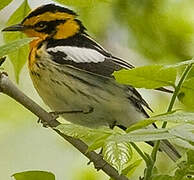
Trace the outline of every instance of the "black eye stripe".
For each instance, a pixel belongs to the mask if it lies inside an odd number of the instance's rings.
[[[42,21],[40,22],[36,24],[35,23],[35,27],[43,27],[48,24],[47,23],[46,21]]]
[[[34,25],[34,27],[40,27],[41,25],[45,26],[44,25],[50,26],[49,25],[55,26],[59,24],[64,23],[68,20],[66,19],[62,20],[58,20],[48,21],[41,21]]]
[[[60,24],[63,24],[68,20],[66,19],[62,20],[58,20],[48,21],[41,21],[36,24],[32,27],[30,28],[33,28],[35,31],[44,33],[49,34],[50,34],[56,31],[56,26]],[[39,25],[43,24],[42,25],[42,26]]]

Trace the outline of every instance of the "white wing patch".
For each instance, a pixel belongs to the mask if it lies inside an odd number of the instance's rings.
[[[80,47],[62,46],[55,46],[57,47],[49,48],[46,50],[49,52],[54,52],[52,53],[62,52],[66,54],[67,56],[62,59],[66,60],[70,60],[77,63],[89,63],[91,62],[96,63],[103,62],[105,60],[105,56],[99,52],[93,49],[84,48]]]

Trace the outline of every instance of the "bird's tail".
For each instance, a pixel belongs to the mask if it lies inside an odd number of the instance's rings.
[[[182,157],[181,156],[180,154],[172,144],[167,140],[162,140],[161,139],[160,144],[159,150],[166,153],[167,156],[175,162]],[[148,128],[157,128],[156,124],[153,123],[152,125],[148,126]],[[147,141],[149,142],[145,142],[148,144],[152,146],[152,147],[154,146],[154,142],[152,141]],[[120,128],[125,131],[127,128],[123,126],[119,125],[116,125]]]
[[[170,159],[171,158],[173,161],[177,162],[176,161],[181,158],[181,156],[174,146],[167,140],[161,140],[160,145],[160,149],[168,155]]]

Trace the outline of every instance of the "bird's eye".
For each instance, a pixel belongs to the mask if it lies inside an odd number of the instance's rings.
[[[41,29],[42,28],[46,27],[46,24],[45,23],[41,23],[38,25]]]
[[[35,27],[37,30],[41,30],[46,28],[47,26],[47,24],[43,22],[39,22],[39,23],[35,25]]]

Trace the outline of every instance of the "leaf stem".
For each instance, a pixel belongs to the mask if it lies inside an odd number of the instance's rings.
[[[130,142],[130,143],[132,146],[143,159],[147,165],[148,159],[138,146],[133,142]]]
[[[173,94],[169,105],[167,111],[168,112],[172,111],[176,98],[177,97],[181,87],[188,74],[191,69],[193,64],[192,63],[188,65],[185,69],[178,83],[175,87],[174,93]],[[156,161],[157,153],[159,149],[160,145],[160,140],[156,141],[151,154],[152,161],[150,162],[151,164],[147,166],[147,167],[145,174],[145,178],[143,179],[147,180],[150,180],[154,166],[154,165]],[[162,124],[162,128],[166,128],[167,124],[167,122],[165,122]]]
[[[153,165],[155,164],[151,163],[153,164],[147,165],[147,167],[145,171],[145,175],[144,180],[151,180],[152,172],[152,170],[154,166]]]
[[[175,90],[172,97],[168,108],[167,111],[168,112],[172,111],[172,109],[173,107],[177,96],[183,83],[192,67],[193,64],[192,63],[188,65],[185,69],[176,87],[175,86]],[[167,124],[167,122],[164,122],[162,126],[162,128],[165,128]]]
[[[155,142],[151,155],[152,158],[155,163],[155,160],[156,162],[157,152],[159,149],[160,144],[160,140],[159,140]]]

